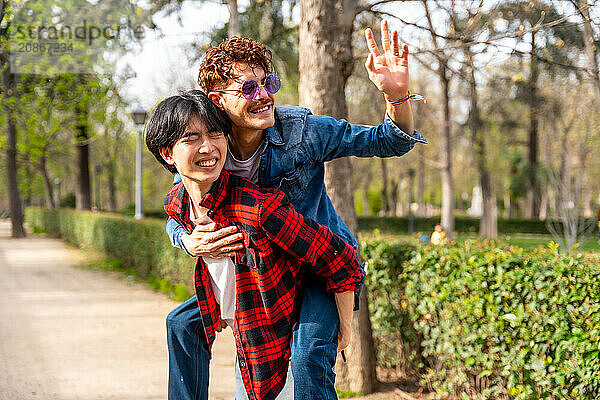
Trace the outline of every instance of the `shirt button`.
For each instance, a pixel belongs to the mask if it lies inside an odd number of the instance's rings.
[[[241,367],[244,367],[245,366],[245,362],[242,358],[239,362]]]

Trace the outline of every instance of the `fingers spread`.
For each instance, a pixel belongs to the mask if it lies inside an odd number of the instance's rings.
[[[369,54],[365,63],[365,68],[366,66],[367,71],[371,72],[374,71],[375,68],[374,63],[374,58],[372,53],[369,53]]]
[[[390,38],[388,28],[388,21],[384,19],[381,23],[381,35],[383,48],[384,52],[389,52],[391,51],[390,44]]]
[[[392,34],[392,51],[394,55],[398,56],[400,55],[399,50],[399,49],[398,31],[394,30]]]
[[[405,43],[402,48],[403,49],[402,54],[402,58],[408,60],[409,49],[407,45]]]
[[[376,57],[381,55],[379,51],[376,43],[374,38],[372,30],[368,27],[365,32],[365,36],[368,48],[369,48],[370,54],[371,54]]]

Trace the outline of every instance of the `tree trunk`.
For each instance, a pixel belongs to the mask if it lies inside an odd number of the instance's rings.
[[[390,215],[394,217],[398,216],[397,212],[398,192],[398,186],[399,182],[392,178],[390,186],[391,187],[390,196],[390,210],[389,215]]]
[[[46,204],[47,208],[57,208],[54,198],[52,183],[49,177],[47,169],[47,160],[45,155],[40,158],[39,165],[40,170],[42,174],[44,184]]]
[[[85,97],[87,94],[87,85],[85,76],[81,76],[80,81],[82,95],[75,107],[77,121],[76,126],[76,138],[77,158],[78,174],[76,204],[76,209],[91,209],[91,194],[89,164],[89,146],[88,139],[89,139],[87,115],[88,113],[88,105]]]
[[[115,169],[113,164],[110,162],[107,166],[108,193],[108,211],[112,212],[116,210],[116,200],[115,177]]]
[[[426,208],[424,203],[425,183],[425,172],[426,168],[424,154],[424,146],[417,146],[418,155],[419,155],[418,161],[417,174],[417,195],[416,199],[418,206],[417,215],[421,217],[425,216],[426,212]]]
[[[353,22],[357,1],[325,0],[301,0],[300,5],[301,19],[299,35],[299,92],[300,104],[311,108],[314,113],[330,115],[336,118],[344,118],[347,113],[345,98],[345,84],[353,69],[352,47],[351,43]],[[352,329],[353,340],[346,352],[348,357],[348,363],[338,362],[336,366],[337,386],[366,394],[372,392],[376,383],[375,370],[375,353],[369,316],[366,286],[361,293],[361,307],[354,319]],[[326,170],[325,182],[330,196],[337,211],[354,234],[358,232],[351,184],[352,169],[348,157],[328,163]]]
[[[530,83],[529,81],[530,101],[529,109],[530,116],[530,120],[528,144],[528,171],[526,197],[526,203],[524,212],[525,218],[534,218],[538,216],[539,212],[539,191],[537,179],[538,149],[538,138],[539,110],[538,97],[537,93],[538,89],[539,67],[536,52],[535,32],[531,32],[531,38]]]
[[[228,10],[229,8],[229,12],[228,37],[237,36],[241,36],[241,32],[239,15],[238,6],[237,0],[227,0]]]
[[[443,121],[442,144],[441,161],[442,167],[441,171],[442,191],[442,205],[441,224],[446,232],[449,239],[454,238],[454,229],[455,225],[454,210],[455,206],[454,191],[452,172],[452,142],[450,112],[450,97],[449,90],[450,80],[445,62],[440,61],[439,75],[442,87],[443,111]]]
[[[5,114],[7,136],[6,143],[6,149],[7,186],[9,198],[9,205],[12,227],[12,237],[19,238],[26,236],[23,224],[23,212],[17,178],[17,163],[16,158],[17,150],[16,146],[17,140],[17,132],[13,114],[14,110],[14,106],[9,100],[14,100],[14,75],[11,73],[8,56],[5,52],[0,52],[0,68],[2,72],[2,95]]]
[[[590,70],[590,75],[592,76],[592,80],[597,92],[597,99],[600,100],[600,70],[598,63],[594,37],[594,33],[589,10],[590,6],[587,0],[578,0],[578,6],[577,8],[583,20],[583,34],[585,46],[585,50]]]
[[[369,166],[365,180],[363,183],[363,213],[361,213],[365,216],[370,215],[370,206],[369,193],[368,193],[372,175],[370,165]]]
[[[381,210],[383,215],[385,216],[389,215],[390,208],[389,206],[389,202],[388,177],[387,168],[386,164],[385,159],[381,158],[380,160],[381,164],[382,176],[383,184],[381,194],[381,204],[382,208]]]
[[[469,121],[472,137],[472,144],[474,148],[474,155],[479,174],[479,179],[482,192],[482,215],[480,221],[479,235],[485,237],[496,238],[498,234],[497,229],[497,209],[489,170],[487,166],[487,157],[483,132],[483,124],[479,107],[478,99],[477,84],[474,71],[474,64],[471,52],[469,48],[466,52],[466,60],[469,68],[470,106]]]

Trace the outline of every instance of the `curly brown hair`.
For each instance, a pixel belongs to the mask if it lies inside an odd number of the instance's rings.
[[[272,58],[272,53],[266,46],[259,42],[252,39],[241,37],[232,37],[225,40],[218,45],[210,48],[206,53],[199,69],[198,82],[201,88],[207,93],[213,90],[225,87],[229,79],[236,79],[233,69],[234,63],[245,63],[254,68],[259,67],[267,74],[271,73],[273,69]]]

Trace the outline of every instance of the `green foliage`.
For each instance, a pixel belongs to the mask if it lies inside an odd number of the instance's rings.
[[[408,217],[388,217],[366,216],[358,216],[359,232],[365,232],[372,231],[377,228],[381,233],[394,234],[404,234],[408,232]],[[550,234],[547,228],[546,222],[535,219],[498,219],[498,232],[504,234],[521,233],[538,234],[542,234],[546,235]],[[479,230],[479,218],[460,216],[455,216],[455,231],[461,233],[477,233]],[[431,233],[436,224],[440,223],[439,217],[425,218],[415,217],[415,231],[420,232],[427,232]],[[561,223],[556,223],[555,226],[561,227]]]
[[[348,398],[359,397],[363,396],[363,393],[361,392],[356,392],[349,390],[345,390],[336,388],[336,392],[338,396],[338,398]]]
[[[34,226],[33,229],[33,234],[43,234],[48,233],[44,228],[36,226]]]
[[[405,254],[401,256],[401,244],[380,242],[365,244],[363,250],[368,269],[370,288],[374,293],[387,293],[390,299],[380,299],[373,317],[375,329],[402,332],[402,340],[412,340],[406,332],[414,330],[424,364],[422,372],[423,384],[429,385],[441,396],[488,399],[503,398],[533,399],[537,398],[592,399],[600,392],[600,256],[587,254],[567,256],[559,254],[556,246],[529,252],[517,247],[503,247],[494,242],[468,242],[440,247],[428,245],[405,245]],[[389,273],[382,274],[386,262]],[[394,307],[385,307],[388,300]],[[407,323],[407,314],[412,321]]]
[[[60,203],[60,207],[65,208],[75,208],[76,206],[76,197],[74,193],[73,192],[69,192],[65,197],[61,199]]]
[[[164,231],[164,220],[146,220],[140,221],[112,214],[86,212],[64,209],[57,210],[34,208],[27,208],[25,215],[26,221],[31,225],[44,229],[51,235],[61,238],[79,247],[96,249],[107,255],[108,260],[103,262],[103,269],[124,271],[128,276],[147,280],[153,288],[165,292],[178,300],[189,298],[194,288],[193,282],[194,260],[182,251],[172,247]]]
[[[369,310],[371,315],[373,330],[373,336],[376,344],[378,364],[388,368],[403,368],[406,372],[416,369],[420,360],[418,344],[420,340],[418,333],[412,326],[412,321],[407,309],[407,302],[403,295],[406,282],[405,277],[402,273],[404,264],[414,256],[415,246],[406,242],[391,242],[375,240],[361,243],[361,250],[366,270],[366,284],[369,289]]]

